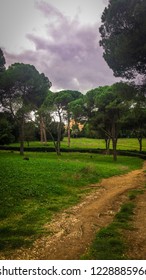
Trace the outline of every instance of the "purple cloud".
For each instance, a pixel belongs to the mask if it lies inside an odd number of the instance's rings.
[[[36,2],[35,4],[36,8],[40,10],[44,15],[44,16],[48,17],[49,16],[54,18],[55,16],[58,20],[60,19],[61,20],[63,19],[64,21],[64,17],[62,13],[56,8],[50,4],[45,2],[46,1],[42,1],[40,2]]]
[[[17,55],[6,53],[6,59],[8,65],[17,61],[32,64],[41,72],[45,73],[53,84],[52,90],[63,89],[75,89],[84,92],[88,90],[102,85],[114,83],[116,80],[113,76],[112,72],[108,67],[102,57],[102,50],[99,46],[98,42],[100,37],[98,30],[98,24],[82,26],[76,18],[72,20],[64,16],[58,9],[47,3],[42,1],[42,2],[37,3],[37,8],[48,18],[48,22],[46,26],[47,38],[45,38],[32,34],[26,34],[27,38],[34,44],[36,50],[27,50]]]

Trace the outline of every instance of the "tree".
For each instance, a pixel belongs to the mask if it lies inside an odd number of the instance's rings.
[[[106,147],[108,151],[109,147],[109,142],[111,138],[113,149],[113,158],[116,162],[117,158],[117,149],[116,151],[118,137],[120,128],[121,126],[122,119],[124,115],[128,110],[130,105],[131,96],[133,93],[133,86],[125,84],[126,83],[116,83],[115,85],[109,86],[100,87],[93,90],[92,89],[92,93],[94,93],[94,98],[92,102],[91,101],[91,92],[88,92],[86,98],[90,100],[91,108],[91,115],[89,118],[89,123],[91,123],[97,130],[102,131],[102,136],[104,131],[104,136],[106,143]]]
[[[3,91],[2,88],[1,81],[1,77],[3,73],[5,70],[5,62],[6,64],[3,52],[1,48],[0,49],[0,95],[1,95]]]
[[[117,158],[117,154],[116,150],[118,135],[119,124],[118,121],[120,117],[121,105],[121,100],[120,96],[116,96],[116,94],[112,86],[107,86],[103,87],[100,87],[97,94],[95,99],[95,103],[98,109],[96,116],[96,120],[98,121],[98,127],[105,133],[105,137],[107,151],[108,152],[110,139],[112,140],[113,150],[113,157],[116,162]]]
[[[146,102],[145,89],[143,92],[143,86],[136,86],[135,89],[135,93],[132,100],[131,106],[125,116],[124,124],[124,128],[125,128],[130,131],[129,132],[130,136],[135,137],[138,139],[139,145],[139,149],[140,153],[142,150],[142,141],[145,136],[146,138]]]
[[[68,121],[67,122],[67,127],[68,143],[68,147],[70,147],[70,134],[71,130],[70,126],[71,116],[70,104],[73,100],[74,101],[80,97],[81,97],[82,94],[80,92],[71,90],[63,90],[58,93],[58,95],[57,99],[56,99],[59,105],[62,110],[64,120]]]
[[[78,98],[74,100],[69,103],[69,109],[71,113],[71,118],[74,120],[76,124],[80,123],[84,125],[87,121],[87,107],[85,101],[85,97],[82,93]]]
[[[41,113],[43,117],[43,127],[46,132],[46,129],[49,133],[52,139],[57,155],[61,155],[60,146],[61,139],[61,135],[63,120],[63,111],[62,107],[60,103],[59,92],[54,93],[50,91],[49,91],[47,96],[41,108]],[[57,126],[57,139],[56,141],[51,130],[52,122],[55,123],[57,118],[57,120],[58,125]]]
[[[48,140],[52,140],[52,136],[55,142],[58,140],[58,124],[59,126],[58,122],[54,121],[52,121],[48,126],[48,124],[47,122],[46,128],[47,138]],[[62,142],[63,138],[65,131],[64,123],[62,123],[61,128],[61,139],[60,139]],[[49,130],[48,128],[49,125]]]
[[[2,50],[0,47],[0,73],[2,73],[5,69],[5,63],[6,63],[4,55]]]
[[[44,127],[46,127],[50,134],[54,144],[57,154],[59,155],[61,154],[60,149],[60,147],[61,141],[64,122],[67,121],[68,141],[68,147],[70,144],[70,122],[72,115],[70,104],[80,96],[82,95],[81,93],[77,91],[67,90],[63,90],[58,92],[54,92],[49,91],[48,95],[41,109],[43,114],[45,118],[44,119],[48,118],[48,120],[44,122]],[[57,121],[57,141],[55,141],[54,137],[51,131],[51,122],[56,123]],[[50,124],[48,126],[47,122],[48,123]]]
[[[96,89],[89,90],[86,94],[85,98],[87,117],[88,115],[88,122],[87,120],[88,125],[88,129],[91,136],[91,137],[94,136],[94,138],[100,138],[100,137],[105,139],[107,154],[108,152],[108,148],[109,144],[108,146],[108,141],[110,145],[110,141],[109,134],[108,135],[104,132],[106,131],[105,126],[105,122],[103,125],[103,114],[100,114],[99,111],[98,105],[96,101],[96,98],[99,94],[101,90],[104,90],[101,88],[94,88]],[[107,121],[106,124],[107,126]]]
[[[1,76],[0,84],[1,92],[0,90],[1,95],[0,98],[2,106],[6,109],[10,111],[12,115],[17,122],[19,126],[20,152],[23,156],[24,150],[24,131],[25,121],[29,119],[31,110],[37,110],[42,103],[46,96],[49,88],[51,84],[48,78],[44,74],[40,74],[33,65],[26,64],[20,63],[15,63],[8,68]]]
[[[34,121],[29,121],[25,123],[24,128],[24,139],[27,143],[27,144],[29,148],[29,143],[30,141],[34,141],[35,140],[35,136],[36,128]]]
[[[113,71],[115,76],[120,77],[125,77],[129,79],[134,78],[137,74],[146,75],[146,45],[145,41],[146,35],[146,0],[110,0],[108,7],[104,11],[102,15],[102,24],[99,30],[101,34],[101,38],[100,43],[104,50],[103,56],[109,66]]]

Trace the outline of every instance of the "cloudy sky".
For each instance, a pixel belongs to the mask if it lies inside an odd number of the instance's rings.
[[[7,66],[13,63],[18,62],[33,64],[39,72],[43,72],[49,78],[52,83],[52,91],[64,89],[73,89],[85,92],[93,88],[104,85],[110,85],[117,81],[113,74],[102,57],[102,49],[99,45],[100,36],[98,30],[101,23],[101,16],[104,9],[108,4],[108,0],[20,0],[0,0],[0,46],[3,50],[6,58]]]

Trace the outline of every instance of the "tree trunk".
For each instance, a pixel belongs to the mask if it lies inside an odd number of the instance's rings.
[[[20,132],[19,130],[20,134],[20,155],[24,155],[24,116],[20,124]]]
[[[43,139],[44,143],[47,143],[46,130],[46,128],[43,117],[42,119],[42,123],[43,129]]]
[[[46,129],[43,117],[41,115],[40,117],[40,139],[41,143],[47,143],[46,130]]]
[[[105,140],[106,144],[106,154],[109,155],[110,153],[109,149],[110,147],[110,138],[106,138]]]
[[[68,118],[68,124],[67,128],[68,138],[68,147],[70,147],[70,118]]]
[[[113,157],[114,161],[117,161],[117,148],[116,150],[117,144],[117,139],[116,138],[112,138],[113,152]]]
[[[112,138],[113,152],[113,160],[116,161],[117,161],[117,148],[116,150],[117,146],[117,142],[116,131],[116,126],[115,122],[113,122],[112,127],[112,131],[111,135],[112,133]]]
[[[48,128],[48,131],[52,139],[56,153],[58,154],[58,152],[57,143],[56,143],[54,138],[50,130]]]
[[[138,138],[139,144],[139,151],[142,152],[142,137],[140,137]]]
[[[43,143],[43,134],[42,121],[42,117],[40,115],[40,142]]]
[[[61,134],[61,122],[59,122],[58,127],[58,131],[57,144],[57,155],[61,155],[60,148]]]
[[[58,112],[59,117],[58,130],[57,144],[57,155],[61,155],[60,148],[61,134],[61,129],[62,121],[60,112]]]

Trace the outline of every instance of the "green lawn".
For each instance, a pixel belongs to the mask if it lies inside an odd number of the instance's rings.
[[[71,139],[71,148],[88,148],[88,149],[92,148],[99,149],[105,149],[105,142],[103,139],[99,139],[81,138],[77,138],[75,139]],[[122,139],[118,139],[117,148],[117,149],[122,150],[135,150],[139,151],[139,144],[137,139],[133,138],[125,139],[127,138],[120,138]],[[61,145],[62,147],[66,147],[67,145],[67,138],[64,138]],[[146,138],[144,139],[143,140],[143,151],[146,151]],[[110,145],[110,148],[112,148],[112,142]]]
[[[25,160],[16,152],[0,152],[0,179],[1,183],[0,188],[0,249],[3,250],[29,244],[33,240],[40,234],[44,233],[43,224],[49,221],[54,213],[77,203],[81,198],[84,195],[91,190],[89,184],[97,182],[104,178],[110,177],[110,176],[124,173],[134,169],[140,168],[142,164],[142,160],[138,158],[123,157],[119,155],[118,162],[113,162],[112,156],[94,155],[79,153],[64,153],[58,158],[55,153],[27,153],[24,155],[29,157],[29,160]]]
[[[74,149],[105,149],[105,142],[103,139],[99,139],[81,138],[72,138],[71,141],[71,145],[70,147]],[[133,138],[122,138],[118,140],[117,149],[122,150],[135,150],[139,151],[139,144],[137,139]],[[48,144],[42,144],[39,142],[30,142],[30,147],[43,147],[41,146],[53,147],[53,143],[51,142],[46,143]],[[67,137],[64,137],[63,141],[61,143],[61,147],[63,148],[67,148]],[[146,151],[146,138],[144,139],[143,140],[143,151]],[[19,144],[17,143],[13,143],[15,144],[11,144],[11,146],[17,146],[18,148]],[[26,148],[27,147],[27,143],[25,143]],[[112,144],[111,143],[110,148],[112,148]]]

